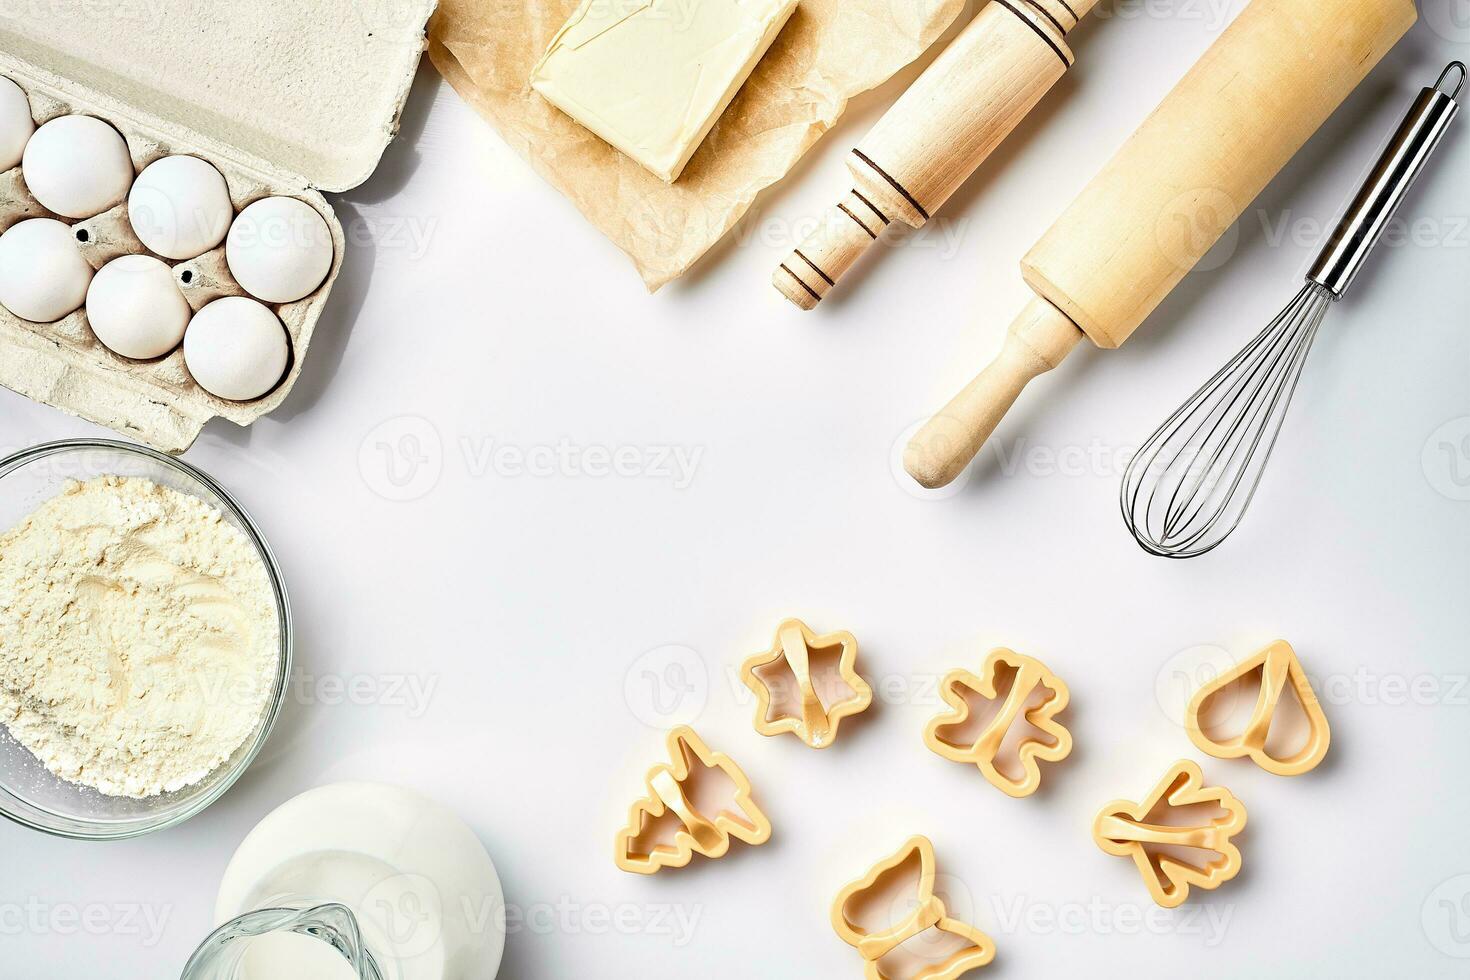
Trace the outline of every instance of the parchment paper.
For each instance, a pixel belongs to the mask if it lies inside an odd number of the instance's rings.
[[[785,175],[816,140],[837,121],[851,97],[876,86],[916,58],[957,18],[965,0],[805,0],[674,185],[667,185],[550,105],[529,87],[529,75],[555,33],[579,5],[579,0],[442,0],[429,26],[429,57],[445,79],[598,228],[631,257],[651,292],[685,272],[743,216],[759,192]]]

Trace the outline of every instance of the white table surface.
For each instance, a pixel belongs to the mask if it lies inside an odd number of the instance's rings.
[[[862,966],[827,923],[835,892],[915,832],[932,837],[958,910],[995,936],[1001,954],[985,976],[1463,977],[1470,958],[1470,683],[1470,391],[1469,132],[1457,129],[1401,215],[1412,233],[1381,249],[1320,338],[1265,485],[1241,532],[1217,553],[1187,564],[1146,557],[1123,530],[1115,497],[1125,453],[1290,297],[1320,238],[1413,94],[1450,59],[1470,57],[1470,15],[1463,0],[1424,0],[1435,22],[1419,24],[1261,198],[1227,241],[1118,353],[1084,348],[1027,394],[968,485],[939,501],[915,495],[895,475],[895,446],[989,357],[1026,294],[1015,262],[1210,41],[1239,2],[1160,0],[1115,6],[1077,32],[1078,68],[917,240],[867,262],[817,314],[796,312],[767,283],[794,235],[844,189],[842,156],[915,72],[866,99],[692,276],[649,297],[627,263],[425,67],[399,137],[370,182],[334,202],[355,238],[299,385],[283,409],[246,431],[215,422],[187,455],[239,495],[278,550],[295,603],[300,679],[266,754],[224,799],[185,826],[127,844],[77,844],[0,824],[0,975],[9,980],[168,978],[209,930],[217,880],[239,840],[268,810],[305,789],[348,777],[402,782],[454,806],[483,838],[524,921],[510,933],[502,977],[858,977]],[[1041,656],[1071,684],[1076,750],[1037,799],[1014,801],[921,745],[937,677],[1003,644]],[[743,764],[777,829],[770,845],[650,879],[615,870],[610,842],[671,724],[684,720]],[[1334,730],[1330,760],[1307,778],[1284,779],[1195,752],[1172,714],[1199,662],[1247,655],[1278,636],[1292,641],[1316,681]],[[1242,876],[1176,913],[1154,913],[1135,869],[1092,844],[1090,821],[1104,801],[1144,793],[1176,757],[1195,758],[1249,807]],[[791,615],[855,634],[881,702],[827,753],[756,735],[736,670]],[[6,448],[104,431],[0,391]],[[625,449],[623,474],[598,475],[601,450]]]

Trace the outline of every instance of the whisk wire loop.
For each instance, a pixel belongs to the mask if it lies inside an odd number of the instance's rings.
[[[1281,313],[1154,432],[1128,466],[1120,490],[1120,505],[1126,525],[1144,550],[1163,557],[1186,558],[1202,555],[1221,544],[1238,526],[1257,491],[1299,383],[1304,364],[1329,307],[1342,298],[1459,110],[1457,98],[1466,81],[1466,66],[1457,60],[1446,67],[1432,87],[1421,90],[1308,272],[1306,283]]]
[[[1128,466],[1119,499],[1125,522],[1144,549],[1159,556],[1182,558],[1198,556],[1218,546],[1240,523],[1256,492],[1296,390],[1310,348],[1333,298],[1330,290],[1309,282],[1280,314],[1238,354],[1177,409],[1147,441]]]

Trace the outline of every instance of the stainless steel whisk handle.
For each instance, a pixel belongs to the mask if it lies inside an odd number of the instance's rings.
[[[1308,272],[1307,280],[1328,289],[1334,300],[1342,298],[1458,111],[1457,97],[1466,79],[1466,66],[1458,61],[1448,64],[1433,87],[1423,89],[1357,193],[1329,241]],[[1452,89],[1446,89],[1446,82],[1454,72],[1459,75]]]

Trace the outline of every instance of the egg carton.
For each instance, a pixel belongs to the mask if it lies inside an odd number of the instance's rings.
[[[346,190],[367,178],[391,139],[418,61],[433,0],[384,0],[358,8],[352,0],[324,4],[317,10],[320,38],[301,38],[303,9],[287,0],[259,0],[247,14],[269,25],[274,17],[302,43],[266,48],[240,35],[242,23],[185,0],[157,0],[148,7],[163,16],[161,30],[179,43],[196,45],[190,56],[164,65],[136,65],[142,49],[132,52],[132,78],[115,63],[135,40],[107,36],[106,13],[126,13],[129,0],[97,0],[73,9],[91,11],[92,20],[65,23],[59,7],[37,7],[0,31],[0,72],[26,92],[37,126],[62,115],[81,113],[105,120],[126,139],[135,174],[162,157],[183,153],[207,160],[225,177],[235,213],[265,196],[293,197],[309,205],[324,218],[334,243],[334,259],[326,278],[314,292],[296,302],[266,305],[278,315],[290,338],[291,355],[282,380],[266,395],[244,403],[217,398],[193,381],[179,346],[158,360],[138,361],[118,356],[96,340],[83,307],[53,323],[28,322],[0,307],[0,385],[173,454],[187,450],[208,420],[218,417],[246,427],[281,405],[300,376],[316,326],[340,269],[345,247],[343,228],[321,190]],[[124,254],[152,254],[133,233],[125,203],[80,222],[64,218],[93,270]],[[176,282],[194,312],[221,296],[249,295],[231,277],[222,246],[183,263],[154,255],[173,268]],[[18,166],[0,175],[0,231],[31,217],[54,217],[31,196]],[[361,138],[344,139],[342,125],[318,125],[312,113],[359,113]],[[219,66],[258,66],[258,78],[240,78],[238,92],[219,85]],[[354,102],[354,85],[393,72],[370,106]],[[279,111],[281,133],[268,132],[273,107]],[[169,96],[159,88],[167,79],[177,87]]]

